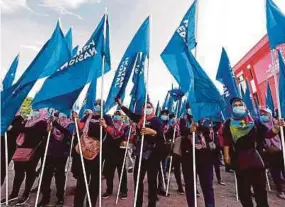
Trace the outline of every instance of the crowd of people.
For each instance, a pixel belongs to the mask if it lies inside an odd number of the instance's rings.
[[[63,206],[65,195],[69,158],[72,158],[71,170],[73,177],[77,180],[74,193],[74,207],[82,207],[89,192],[92,206],[96,206],[100,189],[99,177],[101,172],[106,182],[106,191],[102,195],[102,199],[108,199],[109,195],[116,194],[113,183],[116,170],[120,181],[119,198],[123,200],[134,196],[133,192],[128,192],[127,172],[133,173],[134,184],[138,184],[136,207],[143,207],[144,181],[147,173],[148,197],[148,207],[156,206],[160,196],[169,196],[169,187],[170,173],[174,172],[177,185],[177,193],[181,195],[185,194],[188,206],[195,207],[195,197],[200,195],[195,186],[195,177],[199,179],[206,207],[220,206],[215,203],[215,195],[213,185],[215,172],[218,184],[222,186],[226,185],[221,178],[220,167],[225,164],[226,171],[234,171],[237,179],[237,186],[239,199],[243,207],[253,207],[253,196],[258,207],[269,207],[266,188],[266,169],[269,169],[277,191],[277,196],[281,199],[285,199],[283,186],[285,178],[280,131],[285,125],[283,119],[279,119],[273,115],[271,110],[267,108],[259,108],[259,118],[253,118],[248,111],[242,99],[235,98],[231,100],[232,110],[232,117],[224,121],[219,121],[206,118],[195,123],[191,111],[191,107],[188,103],[181,118],[176,113],[164,108],[159,114],[155,114],[155,108],[151,102],[147,102],[140,115],[134,113],[122,104],[120,99],[115,99],[121,110],[116,110],[112,116],[105,114],[101,118],[102,102],[98,99],[94,104],[94,109],[86,110],[83,117],[79,117],[75,111],[69,116],[59,112],[50,113],[47,109],[34,110],[31,117],[24,118],[18,113],[7,132],[8,150],[8,163],[13,160],[15,175],[13,179],[13,186],[8,198],[10,202],[16,202],[17,206],[23,205],[28,201],[33,186],[42,169],[42,182],[39,187],[42,195],[38,206],[44,206],[49,204],[51,196],[51,180],[55,175],[57,206]],[[4,182],[6,170],[5,157],[5,145],[1,144],[1,186]],[[19,198],[19,191],[25,178],[25,189],[23,193]],[[102,134],[102,159],[100,159],[100,138]],[[99,170],[100,160],[102,160],[103,171]],[[1,204],[6,203],[6,198],[2,198]],[[193,166],[197,169],[194,176]],[[193,148],[195,152],[195,161],[193,157]],[[37,170],[40,160],[42,165]]]

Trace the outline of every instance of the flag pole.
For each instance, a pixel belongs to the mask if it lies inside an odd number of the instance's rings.
[[[136,207],[138,192],[140,176],[141,169],[141,165],[143,149],[145,135],[143,134],[141,138],[141,141],[140,152],[138,165],[137,178],[135,188],[135,194],[134,203],[134,207]],[[146,121],[146,114],[148,94],[148,90],[149,84],[148,85],[149,79],[149,72],[150,58],[150,54],[148,57],[148,63],[146,77],[146,85],[145,83],[146,89],[145,100],[144,107],[143,128],[145,127]],[[151,22],[151,15],[150,17],[150,24]]]
[[[70,147],[70,151],[69,156],[67,161],[66,170],[65,168],[66,175],[64,189],[64,195],[66,190],[67,185],[67,181],[69,172],[70,170],[71,164],[69,164],[71,160],[72,149],[74,140],[74,135],[75,137],[74,132],[73,134]]]
[[[273,66],[274,82],[275,86],[277,103],[278,113],[278,118],[280,119],[282,118],[281,113],[282,115],[279,93],[279,89],[277,77],[276,65],[275,62],[274,50],[275,49],[271,50],[272,68]],[[283,168],[285,169],[285,146],[284,135],[283,126],[281,126],[280,129],[281,141],[282,145],[283,159],[283,164],[284,164]],[[280,75],[280,70],[279,73]]]
[[[45,167],[46,160],[49,144],[52,128],[53,127],[52,125],[52,121],[50,124],[51,129],[48,134],[46,146],[44,155],[43,160],[43,162],[41,168],[42,168],[41,171],[38,187],[37,192],[35,204],[35,206],[38,206],[38,203],[40,191],[43,175]]]
[[[8,196],[9,192],[8,188],[9,184],[9,174],[8,172],[9,168],[8,170],[9,165],[8,156],[8,141],[7,132],[5,132],[5,163],[6,167],[5,165],[6,169],[5,168],[6,172],[6,185],[5,183],[6,189],[6,206],[8,206],[9,194]]]
[[[116,198],[116,205],[118,204],[118,200],[121,186],[123,176],[124,170],[126,159],[127,154],[129,145],[130,138],[132,130],[132,126],[131,124],[129,131],[127,141],[126,148],[123,161],[122,167],[121,171],[119,184]],[[135,112],[136,105],[136,101],[134,104],[134,107],[133,112]]]
[[[166,197],[168,194],[170,182],[171,172],[173,157],[174,156],[170,156],[170,161],[168,173],[168,177],[166,191]],[[176,125],[175,125],[173,133],[172,142],[173,145],[175,141],[176,127],[177,129]],[[179,107],[177,107],[176,112],[176,118],[178,121],[178,113]]]
[[[194,131],[192,134],[192,141],[193,165],[193,174],[194,192],[194,207],[197,207],[197,185],[196,168],[196,159],[195,144],[195,140],[196,134]],[[198,19],[199,9],[198,4],[199,6],[199,0],[194,0],[198,2],[196,2],[196,9],[195,26],[195,34],[196,42],[199,42],[197,41],[198,37]],[[195,48],[195,53],[194,55],[197,60],[197,53],[198,43]],[[189,52],[191,52],[190,50]]]
[[[237,177],[236,172],[234,172],[235,182],[235,186],[236,196],[236,200],[239,201],[238,188],[237,181]]]
[[[103,142],[103,128],[104,127],[100,126],[100,148],[99,165],[99,207],[103,206],[102,205],[102,150]],[[100,118],[103,119],[103,114],[104,106],[103,108],[104,102],[103,103],[104,89],[104,76],[105,58],[105,49],[104,50],[104,54],[102,60],[103,58],[102,65],[102,70],[101,87],[101,109]],[[106,42],[106,30],[107,12],[107,6],[105,9],[105,14],[104,31],[104,48],[105,48]]]
[[[91,200],[89,191],[89,187],[87,179],[85,167],[83,155],[82,150],[81,140],[80,139],[78,126],[77,122],[77,118],[75,118],[75,125],[77,137],[78,140],[79,150],[81,160],[82,168],[84,179],[86,189],[87,197],[89,205],[89,206],[93,206],[91,204]]]

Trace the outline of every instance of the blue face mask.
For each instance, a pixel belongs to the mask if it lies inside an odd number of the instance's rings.
[[[101,105],[97,105],[94,107],[94,111],[97,112],[101,112]]]
[[[173,125],[175,122],[176,121],[175,118],[173,118],[169,120],[169,125]]]
[[[234,117],[239,118],[245,118],[248,114],[248,112],[245,106],[237,106],[233,108],[233,113]]]
[[[162,121],[166,121],[170,118],[166,115],[161,115],[161,117],[160,117]]]
[[[119,115],[114,115],[113,119],[114,121],[118,121],[121,120],[121,116]]]
[[[260,118],[261,122],[269,122],[270,121],[270,117],[265,115],[261,115]]]

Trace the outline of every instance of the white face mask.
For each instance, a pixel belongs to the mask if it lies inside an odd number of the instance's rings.
[[[40,112],[38,111],[33,111],[33,116],[32,114],[33,118],[39,118],[40,114]]]
[[[190,108],[188,108],[186,112],[188,113],[186,114],[192,115],[192,112]]]
[[[151,115],[153,112],[153,108],[147,108],[146,111],[146,115]]]
[[[59,119],[67,119],[67,117],[64,113],[60,113],[59,115]]]

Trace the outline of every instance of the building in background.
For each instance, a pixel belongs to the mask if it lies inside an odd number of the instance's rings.
[[[253,103],[257,106],[266,106],[266,99],[267,83],[269,82],[272,93],[273,98],[275,107],[277,107],[276,93],[273,74],[273,68],[271,62],[271,54],[267,34],[233,67],[233,71],[235,75],[238,85],[244,89],[246,88],[246,81],[248,81],[250,88],[252,99],[256,103]],[[277,77],[279,76],[278,57],[277,52],[275,55],[275,61],[277,72]],[[283,57],[285,57],[285,44],[278,47]]]

